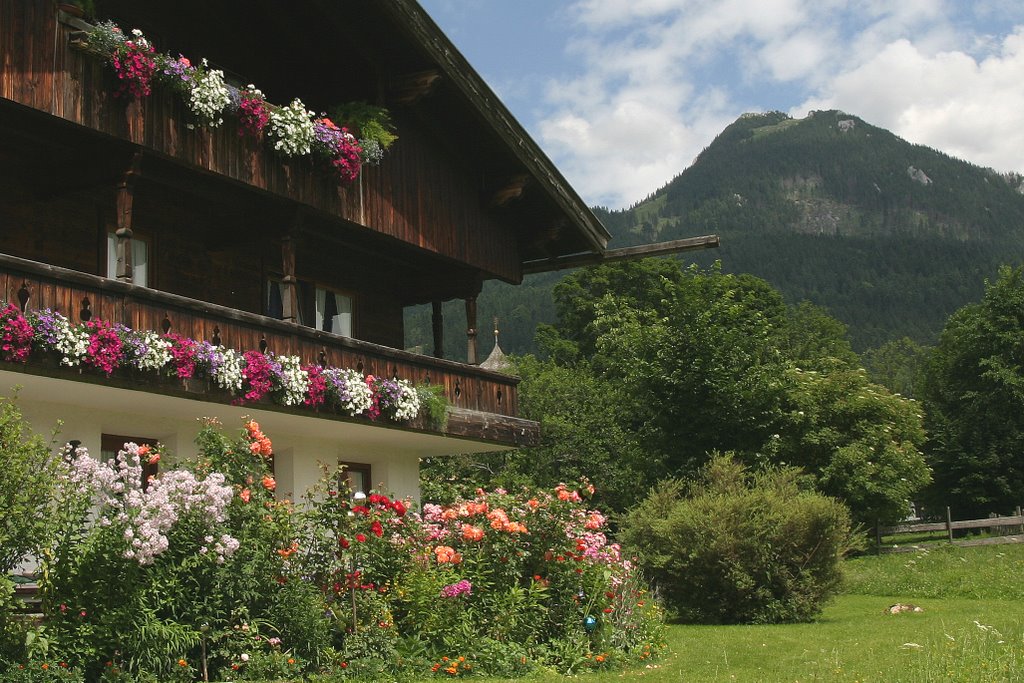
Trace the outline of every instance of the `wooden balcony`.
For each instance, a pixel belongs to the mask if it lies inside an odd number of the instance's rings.
[[[85,158],[95,157],[94,145],[102,144],[111,164],[127,165],[130,155],[139,152],[187,171],[190,186],[208,186],[213,194],[228,184],[247,189],[282,205],[299,206],[338,230],[354,231],[370,239],[397,241],[427,258],[442,258],[490,278],[521,281],[521,257],[517,234],[537,221],[529,215],[516,230],[510,229],[508,212],[496,212],[480,199],[485,189],[479,173],[467,173],[466,162],[453,153],[449,141],[424,128],[417,117],[400,107],[393,112],[401,138],[378,167],[365,167],[357,182],[345,187],[327,167],[305,158],[289,159],[275,152],[270,145],[239,136],[236,120],[229,115],[222,126],[213,130],[198,126],[182,99],[165,87],[155,87],[148,98],[125,100],[114,97],[117,81],[101,58],[72,46],[86,42],[89,25],[54,10],[52,0],[22,0],[0,6],[0,98],[52,115],[26,127],[23,134],[42,146],[53,135],[56,118],[85,128],[69,147]],[[351,95],[341,92],[335,96],[342,101]],[[173,44],[158,47],[173,50]]]
[[[75,322],[100,319],[123,324],[135,330],[171,331],[196,340],[206,340],[242,351],[260,349],[280,355],[298,355],[304,363],[355,369],[371,374],[442,386],[451,405],[448,423],[442,433],[428,427],[421,419],[397,428],[464,438],[501,447],[537,444],[539,440],[539,424],[517,417],[517,378],[467,365],[403,351],[327,333],[271,318],[0,253],[0,298],[28,309],[54,309]],[[233,397],[205,382],[180,383],[148,373],[133,377],[109,377],[31,361],[23,368],[26,372],[207,401],[229,402]],[[273,410],[315,415],[328,419],[365,422],[362,418],[343,417],[329,412],[315,413],[310,409],[273,406]],[[16,364],[3,364],[2,369],[12,370]],[[466,451],[482,449],[467,445]]]

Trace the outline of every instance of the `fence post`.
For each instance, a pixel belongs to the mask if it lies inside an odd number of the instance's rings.
[[[949,505],[946,508],[946,523],[948,539],[950,543],[953,543],[952,520],[951,517],[951,511]]]
[[[1015,516],[1019,518],[1022,516],[1022,510],[1020,505],[1017,505],[1015,511]],[[1019,533],[1024,533],[1024,523],[1019,525]]]

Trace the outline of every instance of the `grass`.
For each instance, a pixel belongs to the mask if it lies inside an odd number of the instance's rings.
[[[814,623],[772,626],[670,626],[668,633],[669,654],[655,663],[622,671],[593,674],[586,678],[595,682],[628,679],[672,683],[731,682],[804,682],[809,681],[906,683],[1024,681],[1024,616],[1020,608],[1024,593],[1024,546],[1008,545],[964,548],[950,547],[922,550],[914,554],[871,556],[847,561],[847,588]],[[896,602],[916,604],[925,610],[920,613],[887,614],[886,608]],[[564,677],[549,675],[533,680],[564,681]]]

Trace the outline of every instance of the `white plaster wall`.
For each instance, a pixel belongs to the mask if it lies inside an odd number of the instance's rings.
[[[277,497],[300,500],[321,475],[323,463],[333,467],[340,461],[370,464],[373,485],[399,497],[419,500],[418,465],[423,445],[406,432],[370,424],[353,425],[311,416],[283,415],[278,412],[224,405],[51,379],[40,380],[22,375],[11,378],[0,370],[0,395],[11,395],[10,386],[17,383],[25,384],[18,398],[20,409],[33,430],[49,440],[58,422],[61,426],[52,443],[55,449],[72,440],[78,440],[94,455],[99,456],[102,433],[157,439],[167,447],[167,461],[195,458],[198,454],[194,439],[200,428],[200,417],[218,417],[226,434],[239,434],[246,417],[257,420],[274,445]]]

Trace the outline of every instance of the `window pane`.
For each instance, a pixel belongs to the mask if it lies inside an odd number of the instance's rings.
[[[315,323],[317,329],[348,337],[352,337],[352,316],[353,302],[352,297],[325,288],[317,287],[316,292],[316,318]]]
[[[336,334],[351,337],[352,335],[352,310],[353,306],[352,297],[336,293],[334,296],[337,314],[333,316],[331,331]]]
[[[133,283],[142,286],[148,286],[148,244],[146,240],[134,236],[131,242],[132,248],[133,270]]]
[[[133,267],[133,283],[143,286],[148,286],[148,241],[135,235],[131,240]],[[107,232],[107,267],[106,276],[110,279],[117,279],[117,238],[115,232]]]
[[[266,315],[273,318],[281,319],[283,316],[283,298],[281,288],[281,283],[270,279],[267,283],[267,296]]]

